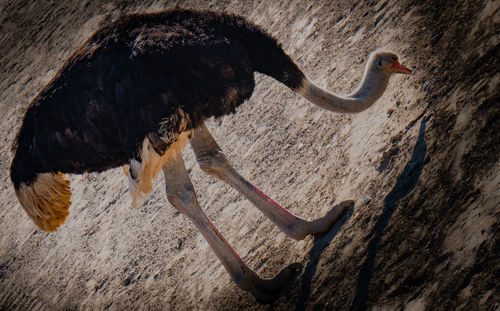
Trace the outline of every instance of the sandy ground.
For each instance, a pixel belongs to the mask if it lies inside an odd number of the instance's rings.
[[[0,310],[39,310],[347,310],[494,310],[500,308],[498,286],[499,256],[500,148],[499,83],[500,1],[288,1],[172,1],[14,1],[0,1],[0,170]],[[305,267],[273,305],[258,305],[252,296],[236,287],[199,233],[166,200],[162,178],[156,180],[154,193],[137,209],[131,209],[126,180],[120,168],[101,174],[71,176],[73,191],[71,212],[65,224],[54,234],[38,231],[16,201],[8,171],[12,155],[10,147],[29,102],[54,75],[67,56],[83,43],[98,27],[130,12],[156,11],[176,6],[209,8],[241,14],[274,34],[313,82],[344,95],[358,85],[368,53],[379,47],[398,51],[404,63],[416,70],[412,75],[393,78],[386,93],[374,107],[357,115],[340,115],[321,110],[270,78],[258,75],[255,94],[235,115],[209,122],[209,127],[238,172],[297,215],[312,219],[322,216],[335,203],[352,198],[357,204],[328,234],[298,242],[288,238],[234,190],[200,171],[189,146],[183,153],[202,207],[237,251],[262,277],[272,277],[288,264],[300,261]]]

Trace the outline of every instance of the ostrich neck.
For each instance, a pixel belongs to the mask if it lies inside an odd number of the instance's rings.
[[[335,112],[348,113],[355,113],[360,112],[368,108],[376,102],[383,94],[387,87],[390,76],[379,70],[372,69],[372,66],[368,66],[368,69],[365,73],[359,87],[349,95],[343,96],[337,95],[327,91],[317,86],[306,78],[304,78],[302,86],[296,91],[306,99],[322,108]]]

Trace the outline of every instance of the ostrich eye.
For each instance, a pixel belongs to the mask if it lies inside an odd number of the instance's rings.
[[[376,65],[377,63],[377,67],[382,68],[382,60],[380,59],[378,59]]]
[[[396,62],[397,61],[397,57],[396,56],[392,56],[391,58],[393,62]]]

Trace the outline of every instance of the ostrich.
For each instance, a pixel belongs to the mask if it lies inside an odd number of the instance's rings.
[[[41,230],[53,232],[64,222],[69,212],[71,191],[68,180],[63,173],[101,172],[122,165],[125,169],[134,206],[137,199],[152,191],[151,181],[163,169],[168,201],[191,220],[207,241],[238,287],[250,292],[261,302],[271,301],[300,267],[297,263],[284,268],[274,279],[262,279],[244,263],[206,216],[199,205],[182,158],[182,149],[190,142],[201,169],[235,188],[286,234],[297,241],[311,234],[320,234],[328,230],[354,202],[346,201],[335,206],[323,217],[310,221],[297,217],[279,205],[242,177],[233,169],[204,124],[206,119],[234,113],[239,105],[250,98],[255,86],[254,72],[259,72],[274,78],[316,105],[333,112],[354,113],[367,109],[381,97],[393,73],[409,74],[411,70],[399,63],[397,54],[387,51],[377,51],[371,54],[360,86],[352,94],[342,97],[321,89],[308,79],[274,39],[261,29],[239,16],[216,12],[176,9],[152,14],[135,14],[122,18],[99,30],[79,49],[71,55],[50,83],[34,98],[26,112],[13,146],[14,155],[10,169],[11,178],[19,202],[28,215]]]

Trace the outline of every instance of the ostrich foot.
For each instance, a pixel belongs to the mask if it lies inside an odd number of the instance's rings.
[[[324,216],[315,220],[309,221],[305,224],[306,235],[310,234],[317,235],[325,233],[330,230],[330,229],[348,210],[350,208],[354,206],[354,201],[350,200],[347,200],[335,206]]]
[[[282,271],[272,279],[262,279],[255,275],[255,278],[251,280],[253,282],[248,290],[255,298],[259,303],[268,304],[274,302],[279,296],[280,291],[288,284],[293,281],[293,278],[297,276],[298,272],[302,270],[302,264],[298,263],[293,263],[281,270]]]

